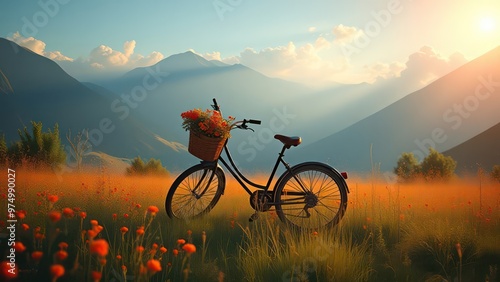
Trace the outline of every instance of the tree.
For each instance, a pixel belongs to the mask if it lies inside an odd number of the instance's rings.
[[[425,157],[420,164],[418,162],[413,153],[403,153],[398,160],[397,165],[394,169],[394,173],[397,175],[399,180],[403,182],[408,182],[416,179],[420,174],[427,180],[447,180],[453,177],[456,166],[456,162],[453,158],[445,156],[438,152],[434,149],[430,147],[428,156]]]
[[[89,142],[89,137],[88,130],[84,130],[80,132],[78,132],[76,136],[72,137],[71,134],[71,130],[68,130],[66,137],[71,147],[71,152],[70,150],[71,157],[73,157],[75,161],[76,169],[79,170],[81,169],[83,157],[92,146]]]
[[[397,165],[394,169],[394,172],[398,177],[400,181],[407,182],[414,180],[420,173],[420,166],[417,159],[413,153],[403,153],[398,160]]]
[[[500,182],[500,165],[494,165],[491,173],[492,178]]]
[[[53,131],[49,130],[45,134],[42,130],[42,123],[32,121],[32,134],[29,133],[26,127],[22,130],[18,130],[19,135],[21,140],[16,142],[14,145],[9,148],[8,153],[9,161],[12,161],[14,165],[18,165],[24,162],[27,162],[35,167],[42,166],[49,166],[57,168],[64,163],[66,156],[59,135],[59,130],[57,122],[55,125]]]
[[[142,160],[140,156],[139,156],[135,158],[134,158],[130,165],[131,166],[126,169],[126,173],[129,175],[168,175],[168,171],[162,165],[161,161],[152,158],[146,163]]]
[[[428,180],[446,180],[450,179],[453,175],[456,167],[456,162],[453,158],[445,156],[437,151],[433,148],[429,148],[429,156],[425,157],[420,166],[423,176]]]

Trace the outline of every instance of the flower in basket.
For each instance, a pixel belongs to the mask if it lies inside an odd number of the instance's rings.
[[[197,135],[202,135],[213,138],[221,138],[225,139],[230,137],[230,132],[234,118],[230,116],[227,119],[222,117],[219,111],[211,110],[208,109],[204,111],[200,109],[193,109],[182,113],[181,116],[183,119],[182,127],[186,130],[190,130],[192,132]]]

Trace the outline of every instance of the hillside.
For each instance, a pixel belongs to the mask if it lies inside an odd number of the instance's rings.
[[[13,91],[0,95],[0,118],[3,122],[0,130],[0,134],[4,134],[8,143],[19,139],[17,130],[26,126],[30,127],[30,121],[42,121],[45,130],[53,127],[55,123],[59,124],[61,139],[65,142],[65,136],[69,129],[74,133],[85,129],[89,131],[90,142],[93,146],[92,151],[102,151],[115,156],[131,158],[140,154],[145,157],[155,156],[162,152],[168,151],[168,147],[159,142],[151,132],[134,118],[132,113],[129,117],[121,119],[110,107],[113,102],[114,97],[106,97],[95,92],[66,73],[54,62],[44,57],[34,53],[5,39],[0,39],[0,68]]]
[[[358,171],[369,171],[372,167],[372,161],[376,165],[380,164],[381,170],[392,170],[402,152],[412,152],[421,159],[427,154],[429,145],[442,152],[454,147],[486,130],[500,121],[500,114],[497,109],[500,102],[500,96],[491,94],[498,90],[500,78],[500,46],[484,55],[470,62],[423,88],[408,95],[380,111],[341,131],[312,144],[306,146],[296,153],[298,157],[306,157],[328,162],[342,168]],[[370,149],[372,149],[372,160],[370,156]]]
[[[495,165],[500,165],[500,122],[494,126],[461,144],[443,152],[443,154],[448,155],[457,161],[457,171],[475,171],[480,167],[488,171]]]

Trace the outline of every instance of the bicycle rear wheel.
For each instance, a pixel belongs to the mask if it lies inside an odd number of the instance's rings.
[[[170,218],[187,219],[195,218],[207,213],[216,205],[224,191],[225,185],[225,175],[221,168],[217,166],[202,164],[198,164],[183,172],[174,182],[169,190],[166,199],[165,206],[167,213]]]
[[[326,165],[318,163],[309,163],[292,168],[292,172],[285,175],[278,185],[275,191],[275,201],[276,211],[280,219],[291,226],[306,229],[317,229],[323,227],[331,227],[337,224],[343,216],[347,207],[347,186],[343,178],[331,168]]]

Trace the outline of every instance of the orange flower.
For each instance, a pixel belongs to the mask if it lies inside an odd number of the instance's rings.
[[[102,272],[96,271],[92,271],[91,274],[92,280],[95,281],[100,281],[102,277]]]
[[[16,212],[16,218],[20,220],[22,220],[26,217],[27,213],[27,212],[23,210],[20,210]]]
[[[54,281],[58,278],[64,275],[65,271],[65,269],[62,265],[58,264],[53,264],[55,265],[51,265],[50,270],[51,275]]]
[[[90,242],[90,253],[95,254],[96,254],[101,257],[105,257],[108,253],[109,249],[109,245],[107,241],[103,239],[98,239]]]
[[[124,234],[129,231],[127,227],[124,226],[120,228],[121,233]]]
[[[153,259],[149,259],[146,264],[147,268],[150,272],[155,273],[161,271],[162,269],[161,265],[159,260]]]
[[[188,243],[186,244],[181,248],[189,254],[196,252],[196,248],[195,245],[191,244],[192,243]]]
[[[60,250],[56,252],[55,255],[54,255],[57,260],[61,261],[65,260],[68,256],[68,253],[67,252],[63,250]]]
[[[151,215],[155,215],[159,212],[159,208],[156,206],[149,206],[148,208],[148,212],[152,213],[151,214]]]
[[[183,239],[178,239],[177,242],[178,245],[181,245],[186,243],[187,242]]]
[[[56,222],[58,222],[61,218],[61,213],[58,211],[50,211],[48,215],[51,221],[55,223]]]
[[[122,256],[120,255],[116,255],[116,259],[119,260],[123,259],[122,258]]]
[[[97,236],[98,233],[94,230],[88,230],[87,233],[88,238],[92,240],[93,239]]]
[[[60,242],[58,245],[58,247],[62,250],[66,250],[68,248],[68,244],[65,242]]]
[[[29,231],[29,225],[24,223],[22,225],[23,230],[27,231],[28,229]]]
[[[58,197],[57,195],[48,195],[47,198],[49,202],[53,203],[57,202],[59,198]]]
[[[179,252],[178,249],[173,249],[172,252],[175,258],[177,256]]]
[[[93,226],[97,226],[98,225],[98,221],[96,220],[90,220],[90,224]]]
[[[142,253],[144,251],[144,247],[142,246],[137,246],[136,248],[137,252]]]
[[[74,210],[70,208],[64,208],[62,211],[63,215],[68,218],[70,218],[74,217]]]
[[[137,236],[140,236],[144,234],[145,233],[144,226],[140,226],[136,231]]]
[[[87,217],[87,213],[82,211],[82,212],[79,213],[80,218],[85,219]]]
[[[17,277],[18,271],[17,263],[16,265],[15,263],[14,271],[11,270],[11,263],[8,261],[3,261],[1,262],[0,263],[0,278],[5,278],[5,280],[13,279]],[[4,281],[4,279],[1,280]]]
[[[167,248],[166,248],[162,246],[162,247],[159,248],[160,252],[162,253],[166,253],[167,252]]]
[[[25,251],[26,250],[26,246],[21,242],[20,241],[16,241],[14,246],[15,248],[16,253],[21,253]]]

